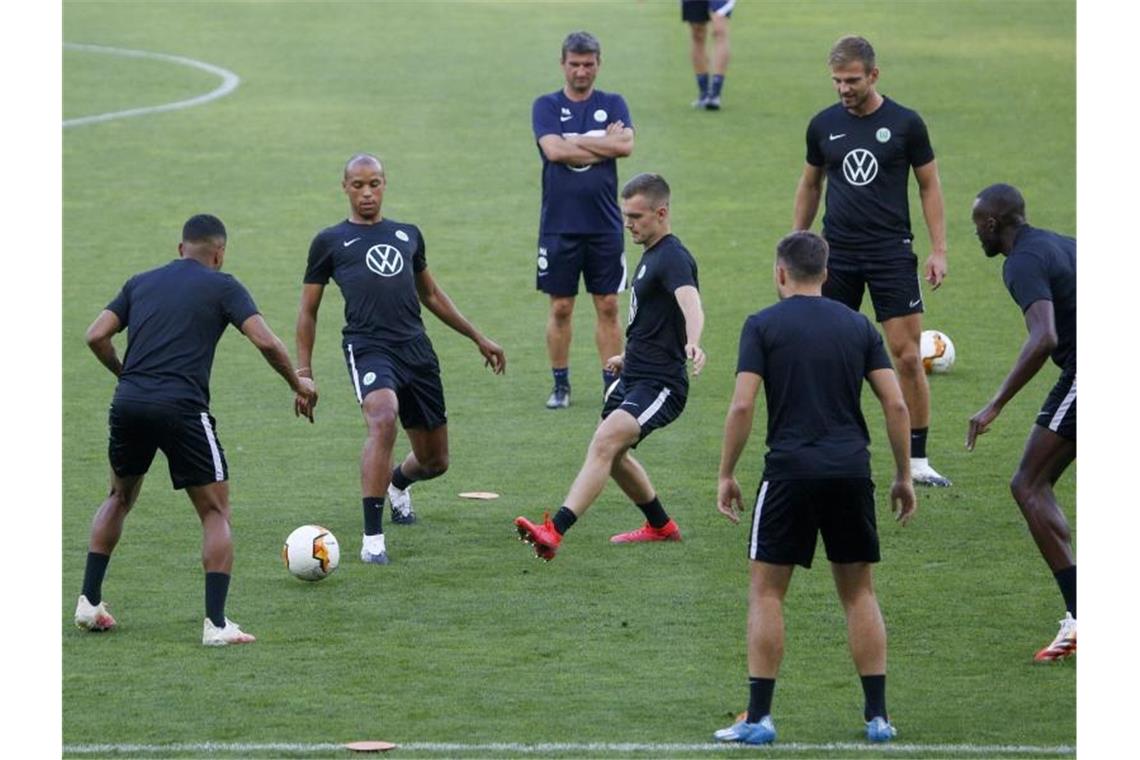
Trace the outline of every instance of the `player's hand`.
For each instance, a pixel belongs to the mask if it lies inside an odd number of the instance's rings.
[[[493,341],[484,337],[480,337],[477,341],[478,348],[485,360],[485,365],[491,368],[494,374],[504,374],[506,366],[506,360],[505,353],[501,347]]]
[[[935,291],[940,287],[948,272],[947,256],[945,251],[940,252],[932,252],[925,263],[924,272],[924,276],[927,281]]]
[[[970,418],[965,444],[965,448],[969,451],[973,451],[978,436],[987,432],[990,426],[1000,413],[1002,407],[996,406],[992,401]]]
[[[618,354],[607,359],[604,365],[604,370],[614,375],[620,375],[624,366],[624,354]]]
[[[916,498],[912,482],[909,478],[902,480],[896,480],[892,485],[890,494],[892,511],[895,515],[895,519],[902,525],[906,525],[916,511]]]
[[[742,496],[739,484],[734,477],[720,477],[718,484],[717,509],[733,524],[738,524],[743,507]]]
[[[706,361],[706,354],[697,344],[685,344],[685,353],[687,358],[692,361],[693,367],[693,376],[699,375]]]
[[[621,134],[625,130],[625,125],[621,120],[617,120],[608,124],[605,131],[607,135]]]
[[[310,378],[298,376],[298,382],[302,389],[295,394],[294,405],[295,416],[307,418],[312,424],[314,421],[314,411],[318,398],[318,392],[314,381]]]

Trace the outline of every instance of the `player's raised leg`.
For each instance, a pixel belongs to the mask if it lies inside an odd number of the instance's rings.
[[[393,522],[401,524],[415,523],[416,517],[412,506],[409,488],[412,483],[435,478],[445,473],[449,466],[449,448],[447,426],[442,425],[431,430],[418,427],[406,429],[412,449],[402,463],[393,469],[390,484],[387,491],[391,504]]]
[[[569,353],[572,337],[572,318],[575,302],[575,296],[564,296],[550,295],[550,309],[546,329],[546,341],[554,382],[551,394],[546,404],[547,409],[567,408],[570,404]]]
[[[362,561],[374,564],[388,564],[389,560],[384,537],[382,521],[384,500],[390,482],[392,465],[392,454],[397,431],[398,403],[395,392],[388,388],[378,388],[364,397],[361,406],[367,429],[367,436],[363,447],[361,461],[361,486],[364,527],[361,554]]]
[[[233,563],[233,548],[230,523],[230,510],[227,481],[219,481],[205,485],[187,487],[186,491],[200,519],[203,530],[202,560],[205,573],[205,597],[206,615],[203,626],[203,644],[209,646],[220,646],[255,642],[255,637],[242,631],[239,626],[224,615]]]
[[[656,541],[681,541],[681,534],[677,525],[669,516],[662,505],[644,467],[628,451],[615,460],[611,468],[611,476],[623,491],[644,514],[647,521],[640,528],[612,536],[611,543],[630,543]]]
[[[112,629],[116,623],[102,599],[102,585],[110,558],[121,536],[126,517],[137,500],[143,481],[143,475],[120,477],[112,472],[110,492],[97,511],[92,522],[82,591],[77,603],[75,623],[78,627],[93,631],[102,631]]]
[[[944,487],[951,485],[951,481],[934,470],[929,463],[926,451],[927,435],[930,423],[930,396],[929,385],[921,362],[920,343],[922,322],[920,312],[883,320],[881,324],[910,416],[911,432],[911,469],[913,482],[922,485]]]
[[[833,562],[831,566],[836,588],[846,616],[848,641],[853,660],[865,695],[864,716],[866,736],[872,742],[887,742],[896,735],[895,728],[890,724],[886,704],[886,631],[880,608],[873,589],[871,564],[866,562],[841,563]]]

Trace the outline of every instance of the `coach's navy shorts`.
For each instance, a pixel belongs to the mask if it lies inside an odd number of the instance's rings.
[[[865,284],[870,293],[876,319],[880,323],[889,319],[923,312],[923,302],[918,273],[917,258],[908,243],[896,247],[864,251],[853,251],[831,248],[827,264],[828,275],[823,287],[823,295],[846,305],[855,310],[860,310]]]
[[[619,408],[634,416],[640,427],[640,435],[634,447],[654,430],[665,427],[679,417],[686,405],[687,395],[673,386],[656,380],[642,379],[633,380],[627,383],[624,377],[619,377],[607,390],[601,415],[603,420]]]
[[[1076,441],[1077,413],[1077,403],[1076,368],[1065,370],[1047,398],[1036,420],[1037,424],[1050,430],[1068,440]]]
[[[705,23],[709,21],[713,12],[730,18],[734,8],[736,0],[682,0],[682,20],[691,23]]]
[[[217,437],[215,420],[206,410],[192,411],[173,406],[116,398],[112,403],[109,413],[109,437],[108,456],[112,470],[119,477],[141,476],[147,473],[157,450],[161,449],[167,459],[172,484],[175,490],[228,480],[228,469],[223,449]]]
[[[760,485],[753,513],[748,554],[750,559],[778,565],[798,565],[811,568],[818,534],[822,535],[828,560],[834,563],[879,562],[880,558],[874,503],[874,485],[870,477],[763,481]]]
[[[598,295],[616,294],[624,290],[626,285],[626,262],[624,252],[624,240],[622,232],[596,234],[548,234],[539,236],[536,275],[536,289],[553,296],[577,296],[580,275],[584,281],[587,292]]]
[[[365,339],[346,339],[344,347],[346,362],[358,403],[362,404],[364,399],[370,392],[384,388],[396,391],[399,418],[404,428],[434,429],[446,424],[446,408],[438,360],[428,337],[424,335],[409,341],[391,345]]]

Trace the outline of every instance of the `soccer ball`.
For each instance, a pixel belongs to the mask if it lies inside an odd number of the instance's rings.
[[[339,545],[334,535],[324,527],[310,524],[299,527],[288,536],[282,550],[282,558],[287,569],[297,578],[308,581],[319,581],[331,574],[339,565]]]
[[[927,330],[922,332],[920,340],[920,353],[923,366],[926,374],[940,374],[949,372],[955,361],[955,348],[953,342],[946,334],[936,330]]]

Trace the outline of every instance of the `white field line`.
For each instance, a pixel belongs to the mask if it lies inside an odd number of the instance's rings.
[[[199,69],[220,77],[223,81],[217,88],[208,93],[190,99],[169,103],[75,118],[62,121],[65,128],[148,114],[182,109],[203,104],[225,96],[237,88],[241,80],[239,76],[229,70],[197,60],[180,56],[144,51],[75,43],[64,43],[64,49],[115,55],[124,57],[143,58],[164,61]]]
[[[638,752],[659,754],[682,753],[712,753],[745,749],[760,749],[732,743],[510,743],[451,743],[413,742],[398,745],[396,751],[436,754],[506,753],[546,755],[557,753],[594,753],[613,754]],[[881,744],[839,742],[835,743],[777,743],[769,746],[772,752],[791,752],[818,753],[835,751],[848,752],[865,752],[876,755],[937,754],[960,756],[974,755],[988,757],[1007,755],[1076,755],[1073,746],[948,744]],[[208,743],[137,744],[76,744],[63,746],[63,755],[97,754],[132,754],[149,755],[161,753],[221,754],[239,754],[284,752],[314,754],[346,751],[344,745],[333,743]]]

